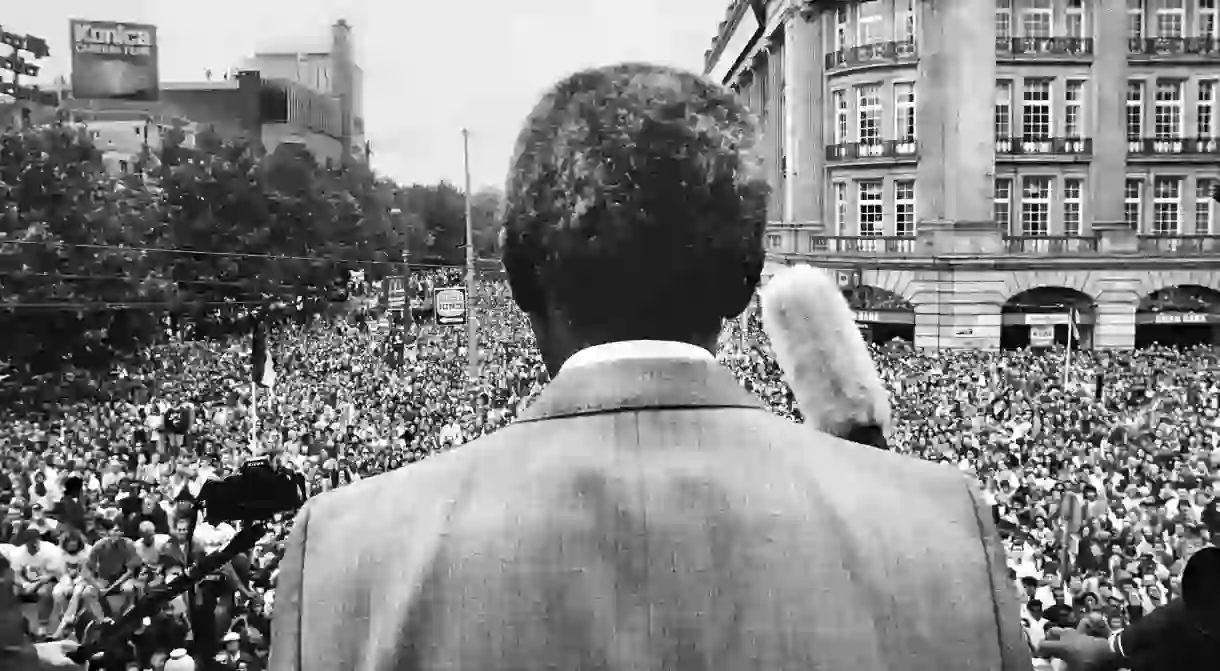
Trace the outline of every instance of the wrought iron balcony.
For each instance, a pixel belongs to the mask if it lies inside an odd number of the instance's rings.
[[[1052,255],[1076,255],[1097,253],[1098,241],[1096,237],[1058,235],[1052,236],[1011,236],[1005,235],[1004,241],[1006,251],[1010,254]]]
[[[997,138],[996,143],[996,155],[1050,155],[1073,156],[1092,156],[1092,138]]]
[[[918,153],[918,145],[916,141],[912,140],[890,140],[863,142],[853,142],[828,145],[826,149],[826,160],[831,161],[837,161],[867,159],[902,158],[915,158]]]
[[[1189,156],[1220,156],[1220,139],[1214,138],[1143,138],[1128,140],[1128,154],[1142,156],[1182,155]]]
[[[1129,55],[1155,57],[1197,57],[1203,59],[1220,59],[1220,40],[1208,37],[1160,37],[1156,38],[1130,38],[1128,47]]]
[[[1074,58],[1089,57],[1093,56],[1093,39],[1080,37],[996,37],[996,55],[1003,57],[1070,57]]]
[[[826,70],[875,64],[890,64],[913,61],[918,57],[916,43],[912,41],[891,42],[880,42],[843,49],[826,55]]]
[[[1152,255],[1179,256],[1215,256],[1220,255],[1220,235],[1140,235],[1138,248],[1141,253]]]
[[[810,252],[816,254],[842,254],[893,255],[898,256],[915,254],[916,238],[912,236],[833,236],[811,235],[809,241]]]

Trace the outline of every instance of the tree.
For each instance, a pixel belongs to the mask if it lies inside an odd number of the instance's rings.
[[[497,189],[486,188],[475,193],[472,197],[472,230],[477,258],[499,257],[499,235],[501,220],[501,212],[503,205],[503,193]]]
[[[166,211],[160,190],[147,188],[139,177],[115,178],[104,173],[100,153],[90,145],[82,129],[71,127],[52,127],[0,135],[0,185],[7,207],[0,219],[5,242],[0,265],[0,343],[18,378],[70,366],[104,365],[117,354],[133,351],[157,329],[157,313],[147,307],[163,302],[172,291],[152,256],[120,249],[161,245]]]
[[[209,250],[207,254],[176,253],[164,261],[178,285],[184,309],[196,315],[216,311],[216,303],[229,303],[224,312],[236,315],[249,311],[249,305],[283,303],[304,311],[319,310],[344,291],[350,271],[361,270],[374,277],[390,263],[402,261],[397,235],[391,224],[386,190],[379,187],[373,174],[366,170],[329,171],[320,167],[306,151],[285,148],[257,161],[250,152],[200,151],[164,171],[161,180],[173,213],[172,246],[178,250]]]

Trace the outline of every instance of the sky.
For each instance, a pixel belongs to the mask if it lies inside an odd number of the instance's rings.
[[[149,23],[158,27],[160,77],[167,82],[203,81],[209,68],[218,76],[256,51],[307,49],[328,39],[330,25],[342,17],[353,27],[357,58],[365,77],[365,126],[377,171],[401,183],[448,181],[461,187],[463,176],[461,128],[469,128],[472,187],[502,187],[517,130],[539,97],[558,79],[579,69],[625,61],[647,61],[701,71],[703,57],[730,0],[412,0],[210,0],[186,3],[167,0],[4,1],[0,21],[6,31],[46,37],[52,52],[38,79],[49,82],[69,72],[68,19]]]

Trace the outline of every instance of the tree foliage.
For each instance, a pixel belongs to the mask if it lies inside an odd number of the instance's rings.
[[[145,155],[138,163],[141,175],[113,175],[84,128],[57,126],[0,134],[0,344],[6,376],[26,380],[41,374],[70,369],[107,367],[118,357],[133,354],[159,336],[170,317],[201,321],[234,319],[256,306],[281,305],[295,311],[317,311],[344,297],[350,271],[360,270],[372,281],[401,271],[401,263],[462,263],[465,257],[464,195],[449,184],[399,186],[358,165],[335,171],[320,167],[311,155],[288,147],[259,158],[245,148],[200,135],[194,147],[185,146],[181,132],[170,131],[157,155]],[[497,218],[501,199],[496,191],[483,191],[472,197],[475,248],[480,256],[495,255]]]

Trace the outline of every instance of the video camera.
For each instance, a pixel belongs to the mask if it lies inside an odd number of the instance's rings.
[[[195,502],[204,508],[206,522],[214,525],[223,522],[250,522],[268,520],[277,514],[296,511],[302,507],[306,498],[304,477],[299,474],[277,468],[267,455],[248,459],[237,472],[222,479],[205,482]]]
[[[191,497],[185,486],[177,498],[202,508],[207,522],[214,525],[224,522],[241,523],[242,528],[225,547],[205,556],[170,583],[149,588],[145,595],[116,620],[105,620],[86,630],[80,647],[69,656],[77,663],[105,659],[137,631],[143,618],[153,616],[175,597],[193,588],[242,553],[249,552],[268,530],[267,523],[277,514],[294,512],[302,507],[306,498],[304,477],[298,474],[277,468],[269,457],[261,456],[247,460],[236,473],[222,479],[206,482],[197,497]]]

